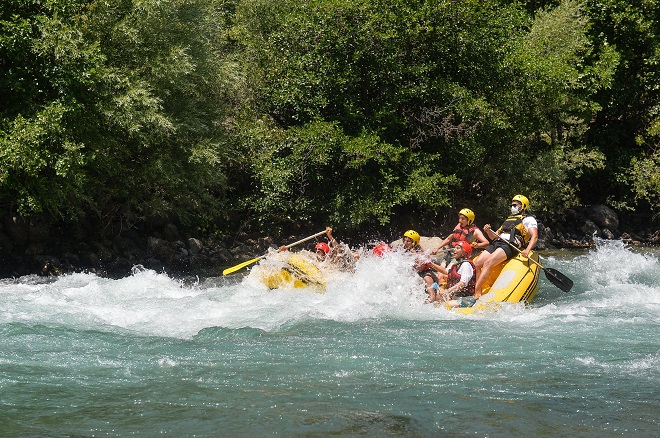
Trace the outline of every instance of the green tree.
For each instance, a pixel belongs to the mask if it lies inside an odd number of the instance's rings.
[[[580,177],[587,172],[604,167],[605,157],[597,148],[585,145],[584,140],[593,118],[602,107],[592,99],[599,90],[611,86],[619,57],[613,50],[606,48],[596,52],[587,34],[589,23],[581,2],[573,0],[564,0],[557,6],[536,11],[533,22],[524,34],[510,42],[504,64],[509,73],[505,75],[507,81],[494,101],[508,122],[500,137],[505,141],[493,153],[483,172],[495,186],[509,188],[508,192],[497,195],[501,202],[513,192],[526,192],[534,200],[537,211],[556,216],[566,208],[581,203]],[[501,165],[508,160],[511,165]]]
[[[224,152],[222,120],[227,112],[229,100],[228,65],[215,49],[221,43],[214,40],[219,33],[217,19],[229,13],[220,3],[211,0],[125,1],[115,3],[90,0],[10,1],[0,5],[0,61],[4,72],[0,84],[4,99],[0,106],[0,204],[27,214],[35,212],[67,219],[93,214],[105,220],[135,221],[147,215],[178,215],[189,218],[221,200],[225,182],[221,164]]]
[[[450,206],[449,194],[466,175],[472,176],[475,165],[474,154],[483,154],[483,145],[474,139],[501,123],[479,88],[497,82],[497,64],[502,56],[501,47],[507,37],[525,17],[519,10],[494,2],[484,6],[483,2],[331,1],[269,3],[264,1],[243,2],[236,21],[245,47],[244,58],[260,111],[275,122],[276,127],[287,132],[275,137],[284,143],[300,135],[294,129],[313,129],[319,119],[333,125],[337,144],[357,143],[365,145],[364,133],[401,152],[395,155],[383,153],[377,166],[363,166],[360,179],[386,182],[388,190],[381,190],[379,183],[363,184],[358,192],[372,199],[350,202],[351,209],[341,208],[349,195],[355,197],[353,188],[335,185],[325,198],[355,224],[363,223],[365,215],[354,214],[370,205],[381,223],[399,210],[414,207],[430,210]],[[321,167],[307,174],[328,181],[337,181],[330,169]],[[268,190],[261,186],[256,198],[269,199]],[[340,168],[353,166],[338,155]],[[253,157],[260,162],[269,162],[257,152]],[[384,169],[401,176],[383,175]],[[342,178],[357,178],[348,171]],[[264,148],[258,144],[254,149],[259,152]]]
[[[660,2],[656,0],[635,1],[615,0],[589,0],[585,2],[591,22],[590,37],[596,47],[615,51],[620,60],[615,71],[611,86],[602,88],[595,97],[601,108],[594,119],[587,134],[587,141],[600,149],[607,158],[607,167],[602,171],[588,174],[585,183],[593,185],[596,180],[601,189],[582,194],[588,202],[608,202],[622,208],[633,208],[639,200],[658,199],[657,184],[654,190],[651,181],[657,181],[657,153],[660,140],[658,126],[660,118],[660,8]],[[659,204],[651,202],[657,210]]]
[[[255,0],[244,3],[237,22],[244,34],[245,59],[260,109],[283,131],[304,127],[318,119],[341,127],[342,135],[356,138],[369,131],[385,143],[408,151],[419,168],[429,167],[439,178],[437,189],[445,200],[471,201],[494,205],[517,190],[535,194],[547,190],[551,182],[542,178],[552,173],[553,195],[537,196],[539,209],[553,213],[578,200],[575,183],[584,170],[602,167],[602,155],[580,143],[598,106],[590,99],[596,91],[612,82],[612,66],[618,61],[615,53],[604,49],[596,53],[586,35],[588,22],[578,1],[565,1],[555,7],[538,11],[532,16],[516,3],[493,1],[434,2],[426,1],[358,1],[330,0],[278,4]],[[401,195],[402,205],[437,210],[431,189],[414,200]],[[420,173],[407,169],[409,184],[399,180],[398,189],[403,193]],[[328,169],[318,168],[314,174],[328,175]],[[381,166],[397,167],[401,164],[394,160]],[[290,139],[284,133],[279,141]],[[378,181],[378,172],[370,175]]]
[[[431,209],[449,205],[448,188],[456,182],[454,177],[444,177],[436,173],[427,165],[419,165],[420,154],[381,141],[376,135],[365,132],[357,136],[346,135],[336,122],[323,122],[319,121],[286,130],[270,129],[252,130],[245,136],[244,143],[256,182],[256,193],[245,198],[244,202],[248,210],[256,214],[262,227],[273,231],[273,226],[283,226],[291,222],[310,222],[324,219],[334,223],[341,223],[343,230],[354,230],[366,224],[387,224],[396,210],[407,205],[425,205]]]

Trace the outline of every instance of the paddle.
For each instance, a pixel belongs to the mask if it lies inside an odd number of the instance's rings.
[[[540,267],[544,272],[548,280],[554,285],[565,292],[569,292],[573,285],[573,281],[557,270],[543,267],[540,263],[530,258],[527,259],[531,261]],[[507,240],[503,239],[497,234],[490,229],[486,230],[486,232],[491,239],[495,240],[499,239],[507,243],[512,248],[520,254],[523,252]]]
[[[441,249],[440,249],[436,251],[436,254],[440,253],[451,252],[454,250],[454,247],[449,248]]]
[[[269,254],[267,254],[247,261],[226,269],[223,271],[223,275],[229,274],[239,270],[264,258]],[[326,231],[324,230],[313,235],[300,240],[285,246],[284,249],[287,249],[312,239],[326,233]],[[281,251],[279,248],[277,252]]]

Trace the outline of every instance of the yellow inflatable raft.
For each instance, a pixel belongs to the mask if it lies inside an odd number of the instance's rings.
[[[537,291],[539,277],[541,269],[537,264],[518,254],[517,256],[493,268],[484,283],[482,291],[482,297],[473,307],[451,309],[457,313],[470,314],[487,310],[496,310],[500,303],[514,303],[521,302],[530,303]],[[538,255],[534,252],[530,252],[530,259],[539,262]]]
[[[287,288],[304,288],[312,286],[320,289],[324,289],[326,284],[321,271],[318,266],[303,257],[295,255],[291,255],[284,266],[279,269],[262,269],[260,281],[270,289]]]

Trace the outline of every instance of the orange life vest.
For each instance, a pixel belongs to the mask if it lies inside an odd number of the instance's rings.
[[[452,247],[455,246],[458,241],[466,241],[470,243],[474,242],[474,232],[477,227],[473,224],[472,224],[465,228],[459,226],[453,230],[451,239],[450,244]]]

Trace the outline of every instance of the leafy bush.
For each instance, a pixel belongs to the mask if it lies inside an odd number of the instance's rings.
[[[244,205],[256,214],[264,227],[298,221],[327,221],[341,224],[344,229],[354,229],[366,223],[388,223],[398,206],[420,205],[428,209],[449,206],[448,187],[457,182],[453,176],[443,176],[434,172],[431,166],[419,162],[419,154],[383,142],[375,135],[364,132],[356,137],[346,135],[337,123],[312,122],[300,128],[295,127],[284,131],[272,130],[252,131],[245,141],[250,143],[248,148],[255,178],[256,190],[244,199]]]
[[[11,0],[0,5],[0,64],[8,68],[0,81],[0,90],[5,97],[0,105],[0,205],[25,214],[40,213],[55,218],[77,218],[90,214],[109,222],[116,220],[135,222],[148,215],[177,216],[190,219],[221,201],[225,180],[219,163],[224,152],[220,145],[223,134],[218,122],[226,112],[226,65],[214,50],[213,37],[217,27],[218,5],[212,0],[117,2],[55,0],[43,2]]]

